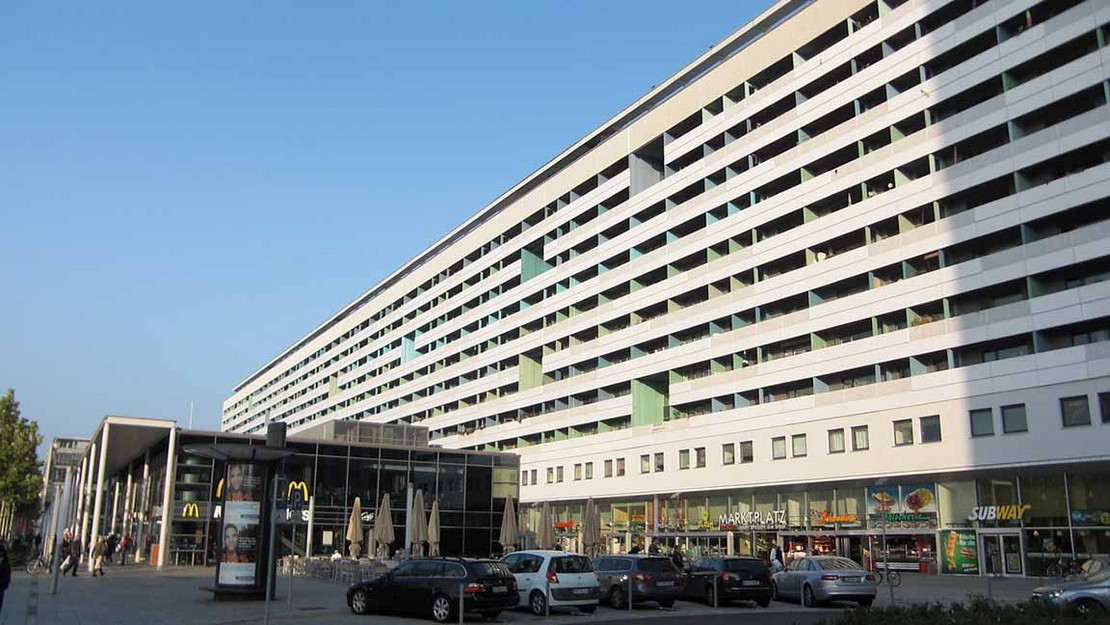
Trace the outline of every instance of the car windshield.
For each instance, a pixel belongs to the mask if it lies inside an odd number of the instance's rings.
[[[862,570],[859,564],[846,558],[829,558],[827,559],[815,560],[822,570]]]
[[[677,570],[671,560],[664,558],[646,558],[639,561],[639,570],[645,572],[661,573],[664,572],[674,572]]]
[[[767,567],[761,562],[753,560],[723,560],[723,570],[727,572],[739,572],[762,573]]]
[[[588,558],[581,556],[566,556],[564,557],[557,557],[552,560],[552,568],[555,573],[565,573],[569,574],[578,573],[589,573],[593,571],[592,565]]]
[[[499,562],[473,562],[468,564],[468,566],[475,576],[480,578],[492,576],[511,577],[512,574],[505,565]]]

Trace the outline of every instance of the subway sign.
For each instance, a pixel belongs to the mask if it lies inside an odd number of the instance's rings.
[[[967,517],[969,521],[1021,520],[1031,508],[1031,505],[1026,504],[1023,505],[981,506],[973,507],[971,514]]]

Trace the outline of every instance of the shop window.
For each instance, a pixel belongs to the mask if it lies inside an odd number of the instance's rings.
[[[1015,506],[1020,504],[1016,480],[1011,478],[998,478],[994,479],[983,479],[977,480],[978,488],[978,506]],[[978,521],[982,527],[1011,527],[1020,525],[1021,521],[1017,519],[1005,519],[1003,520],[994,520]]]
[[[805,457],[807,454],[807,449],[806,434],[796,434],[792,436],[792,457]]]
[[[1098,396],[1100,409],[1101,421],[1104,425],[1110,423],[1110,393],[1099,393]]]
[[[972,437],[977,437],[994,436],[993,410],[989,408],[983,409],[970,410],[969,414]]]
[[[772,459],[777,460],[786,458],[786,437],[776,437],[772,439]]]
[[[1016,404],[1001,407],[1003,430],[1004,433],[1017,433],[1028,431],[1026,409],[1024,404]]]
[[[654,454],[654,472],[663,472],[665,469],[665,458],[663,452],[658,452]]]
[[[593,480],[593,462],[586,462],[584,468],[585,480]]]
[[[906,419],[904,420],[898,420],[893,423],[894,437],[894,442],[895,446],[913,445],[914,441],[914,437],[912,420]]]
[[[853,451],[869,450],[869,434],[868,425],[852,427]]]
[[[754,450],[752,441],[745,441],[740,443],[740,463],[752,463],[754,460]]]
[[[706,450],[703,446],[695,449],[695,468],[704,468],[706,465]]]
[[[735,443],[728,443],[723,445],[722,446],[722,465],[731,465],[735,463]]]
[[[941,527],[952,528],[971,527],[968,517],[974,507],[978,505],[975,481],[965,481],[941,482],[937,484],[938,507]]]
[[[605,478],[609,478],[613,476],[613,460],[605,460],[603,469]]]
[[[620,477],[625,475],[625,458],[618,458],[616,464],[616,476]]]
[[[845,450],[844,428],[839,428],[837,429],[828,430],[828,451],[830,454],[839,453],[843,453]]]
[[[576,463],[573,468],[574,476],[574,481],[578,481],[582,480],[582,464]]]
[[[939,442],[942,440],[941,425],[939,414],[930,416],[922,417],[919,420],[921,434],[921,443],[929,443]]]
[[[640,464],[640,473],[645,474],[650,473],[651,469],[651,458],[649,454],[643,454],[640,457],[641,466]]]
[[[1091,423],[1090,412],[1088,398],[1084,396],[1060,398],[1063,427],[1074,427],[1090,425]]]
[[[1021,477],[1021,495],[1022,503],[1030,506],[1023,521],[1027,527],[1066,527],[1068,523],[1068,508],[1063,475],[1053,475],[1055,476],[1027,477]]]
[[[689,449],[679,450],[679,469],[682,470],[689,469],[690,465],[690,453]]]

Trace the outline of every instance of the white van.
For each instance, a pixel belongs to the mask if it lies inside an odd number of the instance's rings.
[[[584,613],[594,613],[600,599],[600,585],[589,558],[580,554],[558,551],[537,550],[515,552],[503,557],[502,562],[516,578],[519,596],[519,606],[527,607],[536,615],[545,615],[549,608],[576,607]]]

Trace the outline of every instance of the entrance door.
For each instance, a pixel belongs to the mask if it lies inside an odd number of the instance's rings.
[[[1021,540],[1017,534],[1001,536],[1002,542],[1002,550],[1004,559],[1003,568],[1006,575],[1023,575],[1023,556],[1021,546]]]
[[[1008,576],[1023,575],[1023,558],[1020,537],[1016,534],[1002,534],[1000,535],[981,535],[982,547],[983,569],[987,575]]]

